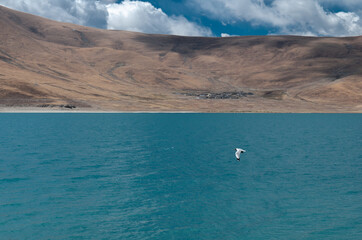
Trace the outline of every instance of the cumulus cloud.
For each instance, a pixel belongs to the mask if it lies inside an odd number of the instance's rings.
[[[162,11],[162,9],[158,9],[148,2],[126,0],[120,3],[115,0],[23,0],[1,0],[0,4],[17,10],[26,12],[63,22],[68,22],[92,27],[135,31],[149,33],[155,33],[194,36],[208,36],[212,35],[211,30],[189,21],[182,16],[169,16]]]
[[[181,16],[169,16],[160,9],[156,8],[148,2],[136,1],[129,1],[127,0],[119,4],[115,3],[106,5],[109,14],[108,19],[108,29],[121,29],[140,32],[169,34],[193,36],[210,36],[211,32],[208,28],[202,27],[194,23],[190,22],[185,18]]]
[[[241,22],[248,22],[253,26],[263,26],[274,30],[269,34],[289,34],[323,36],[349,36],[362,34],[362,7],[361,0],[232,0],[183,0],[187,2],[186,6],[194,6],[193,13],[200,9],[206,17],[217,19],[225,26],[229,24],[235,25]],[[101,28],[136,31],[148,33],[156,33],[195,36],[212,36],[211,30],[188,20],[182,16],[167,15],[162,9],[156,8],[146,0],[125,0],[121,2],[116,0],[0,0],[0,4],[11,8],[60,21]],[[327,10],[334,8],[334,12]]]
[[[74,23],[76,24],[101,28],[107,28],[107,19],[108,13],[105,4],[106,1],[78,0],[1,0],[0,4],[17,10],[27,12],[36,15],[48,18],[59,21]]]
[[[231,35],[227,33],[221,33],[221,35],[219,36],[224,37],[235,37],[239,35]]]
[[[340,4],[344,1],[330,0],[272,0],[268,1],[260,0],[191,0],[212,16],[224,22],[235,24],[240,21],[245,21],[249,22],[253,25],[257,25],[270,26],[279,30],[270,34],[287,34],[306,35],[329,36],[341,36],[362,35],[362,6],[356,9],[348,11],[342,11],[334,13],[326,10],[322,7],[321,3],[330,4]],[[346,0],[345,7],[356,6],[356,0]]]

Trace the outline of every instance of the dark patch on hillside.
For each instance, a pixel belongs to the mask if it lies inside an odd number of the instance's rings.
[[[77,30],[74,29],[73,31],[78,34],[78,40],[80,40],[80,46],[83,47],[91,47],[93,45],[91,41],[89,40],[84,32]]]
[[[135,37],[135,40],[146,44],[148,48],[150,48],[155,51],[169,51],[174,52],[191,57],[195,55],[197,51],[204,51],[216,49],[220,48],[222,45],[221,39],[216,38],[194,37],[169,36],[163,35],[143,35],[141,36]]]
[[[30,32],[31,32],[43,38],[44,38],[44,34],[39,31],[36,27],[32,26],[28,28]]]
[[[10,58],[4,56],[0,56],[0,60],[5,62],[8,63],[12,63],[13,60]]]

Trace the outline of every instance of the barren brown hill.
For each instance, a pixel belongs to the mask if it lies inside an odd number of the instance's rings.
[[[71,108],[95,110],[140,111],[190,111],[213,112],[238,112],[242,111],[265,112],[362,112],[362,37],[336,38],[325,38],[290,36],[256,36],[220,38],[187,37],[160,35],[151,35],[121,31],[110,31],[57,22],[8,9],[0,6],[0,107],[41,107],[45,109]]]

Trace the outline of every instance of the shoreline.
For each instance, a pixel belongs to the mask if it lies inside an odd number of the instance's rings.
[[[264,113],[295,114],[359,114],[362,112],[331,112],[327,111],[323,112],[309,111],[311,112],[305,111],[298,112],[278,111],[240,111],[236,112],[224,111],[226,112],[219,111],[215,112],[209,111],[145,111],[141,110],[133,111],[132,110],[128,111],[106,110],[89,109],[85,108],[71,109],[45,109],[34,107],[0,107],[0,114],[11,113],[40,113],[38,114],[45,113],[55,113],[53,114],[65,113],[74,114],[78,113],[82,114],[105,114],[138,113],[142,114],[145,113],[153,114],[162,113],[166,114],[169,113],[177,114],[188,113],[227,113],[231,114],[242,113],[251,113],[249,114],[256,113],[254,114],[260,113]]]
[[[0,114],[3,113],[200,113],[202,112],[188,111],[127,111],[105,110],[101,110],[91,109],[93,110],[83,108],[73,109],[45,109],[33,107],[9,107],[1,108],[0,106]]]

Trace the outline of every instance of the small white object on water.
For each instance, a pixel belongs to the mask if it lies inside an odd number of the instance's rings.
[[[245,150],[239,148],[235,148],[236,152],[235,151],[235,155],[238,161],[240,161],[240,154],[246,152]]]

